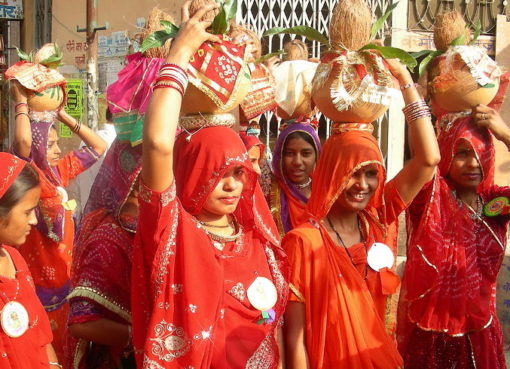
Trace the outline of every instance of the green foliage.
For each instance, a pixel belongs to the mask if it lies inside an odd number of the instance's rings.
[[[28,54],[17,47],[16,48],[18,57],[22,60],[30,62],[32,61],[32,58],[30,54]]]
[[[255,64],[258,64],[263,62],[275,56],[285,55],[284,54],[286,53],[282,50],[279,50],[279,51],[271,53],[266,54],[255,60]]]
[[[403,50],[399,48],[385,46],[381,46],[373,44],[369,44],[360,49],[360,51],[365,50],[376,50],[380,53],[383,58],[388,59],[397,58],[403,64],[411,70],[413,70],[417,63],[416,59],[410,54]]]
[[[139,51],[143,53],[149,49],[163,46],[167,40],[174,38],[178,34],[179,28],[170,22],[165,20],[161,20],[160,23],[164,28],[164,30],[157,31],[149,35],[143,42]]]
[[[439,50],[431,51],[433,50],[426,50],[426,53],[422,53],[422,55],[428,55],[420,62],[419,67],[419,76],[421,76],[427,68],[428,65],[434,58],[443,54],[443,52]]]
[[[481,33],[481,23],[478,19],[475,25],[474,33],[473,34],[473,38],[469,44],[469,45],[473,45],[477,40],[479,37]]]
[[[54,47],[54,53],[49,57],[41,61],[40,64],[42,64],[48,66],[54,64],[60,65],[60,63],[63,57],[63,54],[61,50],[57,44],[55,42]]]
[[[227,33],[230,27],[230,21],[235,18],[237,11],[237,0],[232,0],[224,1],[216,0],[220,5],[220,10],[219,14],[215,17],[211,26],[211,33],[216,34],[223,34]]]
[[[465,35],[461,35],[456,38],[450,43],[450,46],[459,46],[464,45],[466,44]]]
[[[285,28],[279,27],[275,27],[268,30],[264,32],[263,36],[268,36],[278,34],[295,34],[301,36],[303,36],[312,41],[316,41],[322,44],[327,46],[329,48],[330,46],[328,38],[313,28],[308,26],[294,26],[296,27]]]
[[[370,40],[373,40],[376,36],[378,32],[382,29],[386,20],[387,19],[398,4],[398,2],[394,3],[388,7],[387,11],[379,18],[376,21],[372,26],[371,31]]]

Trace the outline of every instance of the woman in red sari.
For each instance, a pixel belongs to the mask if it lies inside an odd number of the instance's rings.
[[[407,258],[399,307],[399,348],[404,358],[406,368],[506,369],[502,331],[495,310],[495,289],[497,277],[505,251],[509,219],[507,203],[510,196],[510,188],[493,185],[494,167],[494,150],[492,136],[501,141],[510,149],[510,130],[498,113],[508,82],[506,75],[501,82],[498,95],[489,106],[478,105],[470,115],[460,114],[447,116],[439,112],[439,132],[438,141],[442,157],[436,178],[426,185],[410,206],[408,212],[408,241]]]
[[[416,110],[418,117],[408,123],[414,154],[393,180],[386,184],[382,156],[376,140],[369,131],[342,131],[330,137],[324,146],[314,174],[314,185],[308,205],[309,220],[286,235],[282,243],[287,252],[291,267],[289,303],[285,315],[286,357],[291,368],[402,369],[402,360],[393,341],[387,333],[384,324],[387,300],[399,285],[399,278],[392,270],[397,247],[390,238],[389,228],[425,183],[431,179],[440,158],[428,110]],[[424,105],[406,69],[397,62],[388,60],[395,76],[403,88],[404,100],[409,107],[413,104]]]
[[[46,313],[35,292],[34,284],[29,270],[24,260],[15,248],[23,244],[30,230],[38,222],[35,213],[41,191],[38,174],[27,162],[7,153],[0,153],[0,312],[0,368],[5,369],[52,369],[63,368],[58,362],[54,351],[51,345],[52,333]]]
[[[307,122],[293,123],[288,122],[285,128],[278,137],[273,154],[272,165],[275,180],[272,187],[270,200],[271,210],[281,236],[306,220],[306,207],[313,185],[311,176],[321,149],[320,140],[313,126]]]
[[[69,199],[65,187],[69,186],[69,181],[95,163],[106,148],[106,143],[89,128],[76,121],[62,109],[57,112],[41,112],[29,111],[25,92],[18,82],[12,81],[12,92],[16,106],[14,149],[16,154],[30,161],[39,174],[41,183],[41,197],[36,213],[39,222],[31,231],[26,240],[19,250],[27,262],[33,277],[37,293],[48,314],[54,335],[54,347],[58,357],[62,359],[64,340],[67,326],[68,306],[66,298],[70,290],[70,272],[74,234],[74,224],[72,215],[75,204],[74,200]],[[58,117],[61,121],[78,135],[87,144],[84,148],[73,151],[62,157],[58,143],[59,139],[55,125]]]
[[[122,364],[122,368],[134,367],[134,358],[129,356],[131,349],[131,316],[130,312],[131,276],[131,254],[138,218],[138,192],[137,179],[141,169],[141,145],[133,148],[129,142],[115,141],[109,150],[93,185],[81,224],[74,251],[71,275],[72,290],[68,298],[70,302],[69,330],[74,337],[69,339],[66,349],[67,368],[76,369],[116,369]]]
[[[139,197],[140,208],[138,228],[133,253],[132,292],[133,340],[138,368],[276,368],[278,361],[278,348],[275,341],[275,330],[286,303],[288,286],[285,277],[285,261],[276,236],[271,231],[274,227],[267,205],[254,189],[257,177],[251,166],[244,146],[238,134],[226,127],[211,127],[181,134],[174,140],[182,97],[181,92],[173,88],[161,88],[154,91],[144,125],[142,169]],[[205,32],[211,22],[199,21],[206,11],[214,9],[215,5],[202,8],[190,20],[185,6],[183,12],[183,24],[166,60],[183,78],[189,60],[204,41],[217,42],[218,38]]]

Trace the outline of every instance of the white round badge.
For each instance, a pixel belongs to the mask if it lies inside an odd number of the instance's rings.
[[[277,290],[275,286],[272,281],[264,277],[259,276],[255,280],[247,289],[247,296],[249,301],[253,307],[260,311],[267,311],[273,308],[277,301]]]
[[[395,259],[392,250],[385,243],[375,242],[368,251],[367,260],[368,265],[375,271],[378,271],[383,268],[391,268],[393,265]]]
[[[64,203],[68,201],[69,199],[69,197],[67,192],[64,187],[58,186],[56,188],[62,200],[62,203]]]
[[[0,321],[3,331],[9,336],[15,338],[22,336],[27,330],[29,325],[29,319],[27,311],[24,306],[20,303],[15,301],[9,301],[3,308],[1,312]]]

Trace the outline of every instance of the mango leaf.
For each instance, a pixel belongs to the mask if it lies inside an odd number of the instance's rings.
[[[473,45],[477,40],[479,37],[481,33],[481,23],[478,19],[475,25],[473,36],[473,38],[469,44],[469,45]]]
[[[41,61],[40,64],[47,65],[53,64],[56,63],[60,63],[63,57],[63,54],[61,50],[57,44],[55,42],[54,47],[54,53],[49,57]]]
[[[376,21],[372,26],[371,31],[370,40],[373,40],[382,27],[383,27],[386,20],[399,3],[397,2],[396,2],[391,5],[388,8],[384,14],[379,18]]]
[[[30,62],[32,58],[31,59],[31,55],[28,54],[17,47],[16,48],[18,57],[22,60]]]
[[[165,27],[165,30],[172,31],[178,31],[179,29],[179,27],[178,27],[171,22],[166,20],[160,20],[160,24]]]
[[[439,50],[435,50],[437,51],[431,51],[421,62],[419,66],[419,76],[421,76],[426,69],[428,64],[436,57],[442,54],[443,54],[443,52]]]
[[[495,86],[495,84],[493,83],[489,83],[483,86],[480,87],[484,88],[494,88]]]
[[[414,52],[409,53],[416,59],[417,59],[432,52],[432,50],[420,50],[422,51]]]
[[[264,32],[263,36],[268,36],[278,34],[294,34],[305,37],[310,40],[316,41],[329,47],[329,42],[328,38],[313,28],[306,26],[294,26],[296,27],[285,28],[279,27],[275,27],[268,30]]]
[[[173,38],[177,35],[178,30],[171,32],[166,31],[168,30],[161,30],[153,33],[148,36],[143,42],[140,49],[140,52],[143,53],[149,49],[163,46],[166,41]]]
[[[279,51],[271,53],[266,54],[257,59],[256,59],[254,63],[257,64],[261,63],[275,56],[283,55],[285,54],[284,50],[279,50]]]
[[[219,12],[214,19],[212,24],[211,27],[211,33],[216,34],[222,34],[226,33],[229,27],[229,24],[228,24],[226,11],[224,5],[222,5]]]
[[[464,45],[466,44],[465,39],[465,35],[461,35],[456,38],[450,43],[450,46],[457,46]]]
[[[402,64],[406,65],[409,69],[413,70],[417,63],[416,59],[404,50],[398,48],[385,46],[381,46],[373,44],[368,44],[359,50],[371,50],[371,49],[379,51],[383,58],[390,59],[395,58],[399,59]]]
[[[230,25],[230,20],[235,18],[236,17],[238,5],[237,0],[227,0],[223,5],[225,10],[227,23],[229,23]]]

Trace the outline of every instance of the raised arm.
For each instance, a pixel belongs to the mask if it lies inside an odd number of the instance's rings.
[[[145,185],[156,191],[162,191],[168,188],[173,181],[173,152],[176,130],[178,123],[182,97],[179,91],[173,88],[159,88],[154,90],[145,116],[143,133],[142,176]],[[207,27],[212,23],[200,20],[207,11],[217,8],[217,4],[206,6],[199,10],[193,17],[189,19],[189,1],[183,5],[182,16],[183,23],[177,36],[173,41],[171,48],[165,62],[177,65],[185,71],[190,59],[201,45],[205,41],[219,42],[219,38],[206,32]]]
[[[11,80],[11,94],[13,102],[15,106],[14,133],[13,147],[16,153],[22,157],[27,158],[30,156],[32,141],[32,136],[29,116],[28,115],[28,109],[26,91],[16,80]]]
[[[472,114],[475,124],[481,127],[485,127],[493,134],[495,138],[504,143],[510,151],[510,129],[504,121],[498,111],[485,105],[480,104],[473,109]]]
[[[59,110],[58,119],[78,135],[85,144],[87,146],[93,149],[98,155],[102,155],[106,151],[107,145],[105,141],[91,129],[88,127],[79,123],[76,119],[70,116],[63,108]]]
[[[440,153],[430,115],[424,115],[420,113],[420,107],[413,109],[408,113],[413,119],[407,119],[412,156],[407,162],[402,170],[396,176],[394,180],[399,193],[405,203],[410,203],[425,184],[433,178],[436,167],[440,160]],[[419,102],[423,100],[415,86],[411,76],[405,67],[396,60],[387,60],[392,73],[398,81],[402,89],[403,98],[407,107],[419,106]]]

